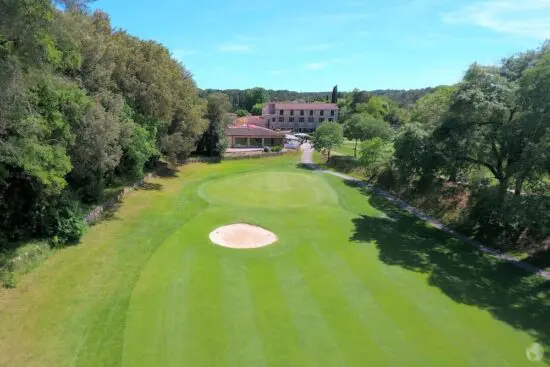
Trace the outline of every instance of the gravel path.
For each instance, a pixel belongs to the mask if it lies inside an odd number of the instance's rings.
[[[314,169],[324,173],[339,177],[345,180],[356,182],[358,186],[366,188],[375,194],[384,198],[404,210],[429,223],[435,227],[449,234],[462,241],[480,249],[481,251],[490,255],[502,261],[507,261],[512,263],[521,268],[534,273],[550,281],[550,272],[543,270],[521,261],[510,255],[501,253],[496,250],[486,246],[475,240],[473,240],[462,234],[453,230],[434,218],[424,213],[418,209],[395,197],[386,191],[380,189],[364,181],[359,180],[350,176],[336,172],[327,170],[322,170],[317,166],[313,164],[312,156],[313,150],[310,144],[306,143],[301,146],[302,151],[301,162],[304,164],[309,165]]]

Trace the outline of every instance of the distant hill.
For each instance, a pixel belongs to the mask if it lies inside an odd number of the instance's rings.
[[[267,100],[279,102],[284,101],[296,101],[298,100],[307,102],[324,101],[330,100],[331,94],[330,90],[319,92],[300,92],[285,90],[263,90],[267,96]],[[429,88],[402,90],[380,90],[366,91],[371,95],[388,97],[393,100],[401,106],[406,106],[412,104],[425,95],[431,92],[436,88]],[[234,108],[242,108],[245,100],[245,94],[247,90],[233,89],[220,90],[214,89],[206,89],[199,92],[203,96],[216,92],[222,92],[228,96]],[[338,98],[343,97],[350,92],[338,92]]]

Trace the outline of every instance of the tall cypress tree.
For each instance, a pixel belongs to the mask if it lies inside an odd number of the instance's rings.
[[[338,94],[337,85],[335,85],[333,89],[332,94],[331,103],[337,103]]]

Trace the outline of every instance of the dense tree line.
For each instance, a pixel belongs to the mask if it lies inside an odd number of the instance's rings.
[[[530,245],[535,247],[550,236],[550,43],[545,43],[542,47],[507,58],[495,66],[472,64],[465,74],[463,80],[454,86],[440,87],[423,96],[408,108],[393,105],[389,98],[365,95],[358,90],[339,102],[344,113],[344,134],[350,139],[362,141],[360,159],[369,177],[400,192],[407,191],[417,195],[445,181],[468,187],[469,202],[467,208],[462,208],[462,216],[457,224],[463,225],[473,233],[498,245]],[[388,123],[394,128],[388,130]]]
[[[55,4],[48,0],[0,0],[0,244],[31,236],[49,236],[61,243],[77,239],[82,234],[81,203],[93,203],[101,200],[106,186],[141,178],[146,167],[162,156],[174,161],[189,156],[209,124],[208,117],[216,121],[208,134],[219,134],[220,111],[211,105],[219,102],[213,97],[207,102],[198,96],[198,90],[189,72],[173,58],[165,47],[153,41],[143,41],[123,31],[113,29],[107,14],[101,11],[89,12],[84,0],[65,0]]]
[[[361,94],[365,100],[372,96],[387,98],[400,107],[405,107],[413,104],[426,94],[434,90],[434,88],[428,88],[409,90],[385,90],[365,91],[355,90],[351,92],[339,92],[336,85],[332,91],[320,92],[299,92],[284,90],[267,90],[259,87],[250,89],[241,90],[235,89],[221,90],[207,89],[200,92],[203,97],[213,93],[223,93],[227,95],[235,111],[240,110],[245,110],[252,112],[253,106],[259,103],[264,103],[268,101],[278,102],[293,101],[318,102],[331,102],[335,103],[340,99],[345,98],[353,94]]]

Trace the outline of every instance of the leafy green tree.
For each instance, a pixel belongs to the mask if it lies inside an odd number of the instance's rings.
[[[197,150],[210,156],[222,156],[228,146],[225,138],[225,130],[227,121],[226,117],[231,108],[231,105],[227,96],[222,93],[215,93],[207,96],[207,112],[206,117],[209,122],[209,125],[198,144]]]
[[[244,109],[239,109],[235,111],[235,113],[237,116],[238,117],[244,117],[248,115],[248,111]]]
[[[258,103],[254,105],[251,110],[251,114],[255,116],[261,116],[263,112],[263,109],[265,105],[265,103]]]
[[[122,179],[141,178],[146,163],[162,154],[173,160],[184,158],[193,150],[209,123],[205,118],[206,102],[200,98],[191,74],[177,61],[171,58],[167,48],[153,41],[143,41],[122,31],[113,31],[107,14],[100,11],[90,12],[87,6],[91,1],[81,0],[59,0],[57,9],[50,0],[0,0],[0,236],[14,240],[31,236],[57,236],[61,243],[79,235],[78,213],[79,201],[95,202],[101,199],[104,188],[111,183],[120,183]]]
[[[343,133],[346,138],[350,140],[355,140],[354,155],[356,158],[357,154],[357,148],[358,142],[374,138],[375,137],[380,137],[385,140],[389,139],[392,134],[391,126],[385,120],[378,120],[367,114],[356,113],[356,114],[351,115],[344,125]]]
[[[518,165],[515,186],[515,193],[518,197],[522,192],[524,181],[529,180],[540,180],[550,173],[550,122],[550,109],[550,97],[548,92],[550,88],[550,43],[546,43],[538,54],[524,53],[504,65],[517,72],[511,75],[518,75],[517,64],[521,66],[528,65],[536,59],[534,66],[525,70],[519,79],[519,93],[522,107],[524,111],[529,111],[524,114],[517,138],[513,146],[516,151],[521,151],[520,163]]]
[[[245,91],[244,98],[244,102],[243,106],[247,111],[251,112],[254,105],[267,102],[268,98],[268,95],[265,89],[261,88],[252,88],[254,89],[249,89]]]
[[[337,103],[338,99],[338,92],[337,85],[336,85],[333,87],[331,99],[331,103]]]
[[[394,150],[392,143],[379,137],[375,137],[375,138],[364,141],[361,146],[361,150],[360,161],[364,166],[367,172],[374,176],[378,175],[388,164],[392,157]]]
[[[503,77],[498,67],[486,67],[474,64],[470,68],[461,82],[449,108],[449,115],[437,130],[435,135],[441,146],[442,151],[455,161],[488,168],[493,175],[499,182],[499,197],[503,200],[521,155],[517,153],[520,146],[515,146],[514,142],[517,138],[518,127],[521,123],[520,112],[517,96],[517,84]]]
[[[456,87],[443,86],[438,88],[433,92],[426,95],[419,99],[414,106],[411,118],[413,122],[418,122],[426,125],[428,129],[435,129],[442,121],[444,116],[447,112],[451,103],[453,96],[457,89]]]
[[[361,113],[367,113],[377,119],[384,119],[389,112],[390,106],[389,100],[383,97],[373,96],[365,103],[359,104],[356,106],[356,110]]]
[[[431,133],[420,124],[413,122],[413,123],[405,125],[400,129],[394,141],[394,145],[395,153],[394,152],[395,163],[400,173],[401,177],[405,178],[409,178],[414,175],[423,176],[430,176],[441,164],[442,158],[437,150],[433,147],[433,143],[431,139]]]
[[[343,142],[343,130],[341,125],[335,122],[330,122],[326,121],[321,123],[313,135],[313,144],[315,149],[320,152],[325,152],[327,155],[327,162],[330,161],[331,152],[334,147],[340,146]]]

